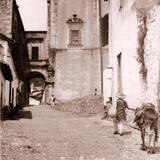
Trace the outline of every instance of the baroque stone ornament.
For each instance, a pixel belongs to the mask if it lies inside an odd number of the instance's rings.
[[[68,23],[83,23],[83,20],[79,18],[78,18],[77,14],[73,14],[73,17],[68,19],[67,22]]]

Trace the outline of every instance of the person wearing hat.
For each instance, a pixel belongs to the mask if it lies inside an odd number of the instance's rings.
[[[117,94],[116,109],[116,116],[113,120],[114,132],[114,134],[120,134],[120,136],[123,136],[123,124],[126,120],[126,110],[128,107],[128,105],[126,101],[124,100],[126,97],[124,94],[120,93]],[[119,130],[118,128],[119,126]]]

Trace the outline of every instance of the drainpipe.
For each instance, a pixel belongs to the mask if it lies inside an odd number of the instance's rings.
[[[99,0],[99,40],[100,54],[100,63],[101,77],[101,93],[103,96],[103,57],[102,46],[102,42],[101,27],[101,16],[102,18],[101,11],[101,0]]]

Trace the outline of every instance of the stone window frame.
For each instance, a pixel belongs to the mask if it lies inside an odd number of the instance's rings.
[[[75,30],[71,29],[70,32],[70,45],[72,46],[76,46],[81,45],[81,31],[77,29],[73,29]]]
[[[82,30],[81,32],[83,25],[83,20],[79,18],[78,18],[77,14],[73,14],[73,17],[68,19],[67,22],[69,29],[69,42],[68,47],[72,48],[76,47],[80,47],[84,46],[82,44]],[[78,34],[77,39],[74,39],[75,37],[74,38],[75,34],[73,37],[73,32],[75,32],[73,31],[78,32]],[[73,42],[76,41],[77,41],[77,43]]]

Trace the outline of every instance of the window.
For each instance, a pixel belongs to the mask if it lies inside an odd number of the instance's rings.
[[[79,19],[75,13],[72,18],[69,18],[67,22],[69,29],[69,45],[67,46],[72,47],[80,47],[82,46],[81,41],[81,29],[83,25],[83,22],[80,18]]]
[[[103,47],[104,46],[108,44],[108,38],[109,24],[109,15],[107,14],[105,15],[103,15],[105,16],[101,18],[101,30],[102,42]]]
[[[81,45],[81,39],[80,34],[80,30],[71,30],[71,45],[76,46],[77,45]]]
[[[122,58],[122,53],[118,53],[120,54],[117,56],[117,75],[118,89],[118,93],[122,93],[122,72],[121,74],[122,68],[121,70],[122,66],[122,62],[121,64]]]
[[[32,59],[33,61],[37,61],[38,59],[38,55],[39,57],[38,53],[39,55],[39,48],[37,47],[32,47]]]

